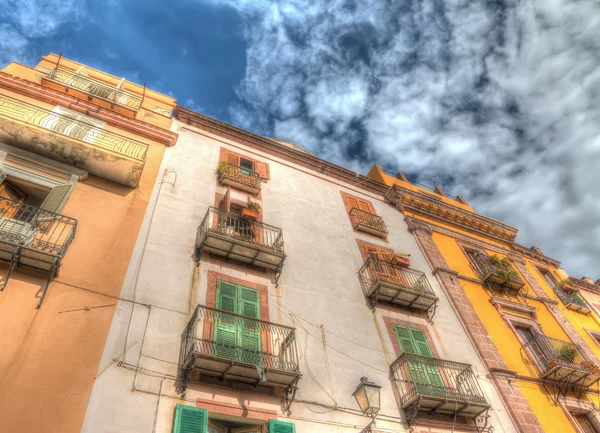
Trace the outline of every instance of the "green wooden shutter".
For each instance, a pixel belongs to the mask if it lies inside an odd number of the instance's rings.
[[[237,359],[237,331],[239,319],[216,311],[215,326],[215,339],[214,354],[223,357],[230,359]],[[217,283],[217,309],[233,313],[237,313],[237,286],[233,284],[218,280]]]
[[[409,330],[410,328],[393,325],[394,330],[399,344],[402,351],[403,352],[411,353],[416,354],[417,350],[414,344]]]
[[[296,432],[295,428],[295,424],[276,420],[269,420],[268,426],[269,428],[268,433],[294,433]]]
[[[239,345],[242,349],[242,361],[258,365],[262,365],[261,346],[261,327],[259,322],[248,320],[243,320],[242,328],[239,333]],[[260,295],[259,291],[239,286],[238,290],[239,308],[240,314],[250,317],[260,319]]]
[[[445,388],[439,369],[436,362],[433,358],[433,354],[426,337],[425,333],[422,331],[417,329],[409,328],[411,337],[417,350],[417,354],[431,358],[431,361],[423,360],[419,365],[417,369],[420,382],[434,388]]]
[[[65,184],[54,187],[41,205],[41,209],[51,212],[57,213],[61,211],[68,199],[68,198],[75,186],[75,184]]]
[[[176,404],[172,433],[208,433],[208,411],[205,409],[180,404]]]

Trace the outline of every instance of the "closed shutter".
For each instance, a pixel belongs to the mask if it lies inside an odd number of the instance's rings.
[[[235,166],[239,166],[239,157],[236,155],[231,153],[227,153],[226,156],[226,161],[230,164],[234,165]]]
[[[359,205],[358,200],[354,199],[356,198],[348,197],[348,202],[350,206],[351,210],[352,208],[356,208],[359,209]]]
[[[402,352],[417,354],[416,347],[415,349],[408,327],[402,327],[394,325],[395,334],[399,344]]]
[[[237,359],[237,337],[238,319],[234,317],[216,311],[215,328],[215,340],[214,355],[224,357],[230,359]],[[217,283],[217,309],[233,313],[237,313],[237,286],[233,284],[218,280]]]
[[[4,170],[0,169],[0,184],[1,184],[6,180],[7,174]]]
[[[358,200],[358,204],[359,208],[360,209],[366,212],[370,213],[374,213],[371,207],[368,202],[362,201],[363,200]]]
[[[423,360],[418,368],[419,372],[419,381],[429,386],[439,388],[445,388],[444,384],[436,362],[432,359],[431,361]],[[430,347],[424,332],[418,329],[408,328],[410,332],[411,338],[418,354],[426,357],[433,358],[433,354]]]
[[[185,405],[177,404],[175,409],[175,413],[172,433],[208,433],[208,411],[205,409]]]
[[[260,178],[266,180],[270,179],[269,165],[267,163],[256,161],[254,161],[254,171],[258,174]]]
[[[262,365],[261,346],[261,330],[259,322],[248,320],[243,320],[243,325],[240,334],[240,340],[239,344],[242,349],[242,353],[243,361],[258,365]],[[243,287],[239,287],[240,311],[242,315],[254,318],[260,318],[260,296],[258,291]]]
[[[62,210],[67,201],[70,194],[74,188],[76,184],[66,184],[54,187],[50,192],[41,206],[41,209],[51,212],[58,213]]]
[[[224,212],[229,212],[231,211],[231,207],[230,198],[231,189],[232,188],[228,187],[223,200],[222,202],[222,206],[221,207]]]
[[[268,433],[294,433],[296,432],[295,428],[295,424],[276,420],[269,420],[269,425],[268,423],[269,428]]]

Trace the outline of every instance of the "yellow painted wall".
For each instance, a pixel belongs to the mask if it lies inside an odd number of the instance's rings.
[[[518,385],[546,433],[578,433],[574,428],[563,409],[559,406],[555,405],[545,396],[546,392],[542,386],[531,382],[517,381]]]

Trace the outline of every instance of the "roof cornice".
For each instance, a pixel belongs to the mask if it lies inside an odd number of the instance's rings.
[[[580,288],[586,290],[593,292],[596,294],[600,295],[600,288],[598,285],[590,283],[581,279],[576,278],[572,277],[569,277],[569,280],[574,284]]]
[[[481,236],[504,242],[513,242],[518,230],[513,227],[484,216],[458,208],[447,203],[428,194],[414,191],[398,185],[393,185],[387,192],[385,196],[386,200],[395,205],[400,211],[405,212],[435,220],[444,224],[459,228]]]
[[[355,187],[359,187],[370,192],[383,196],[388,189],[386,185],[324,160],[309,153],[294,149],[280,143],[276,140],[260,136],[185,108],[177,106],[174,113],[174,117],[181,122],[195,127],[202,130],[243,144],[260,151],[288,161],[350,184]]]
[[[36,83],[22,79],[0,71],[0,88],[6,89],[46,102],[63,106],[97,119],[102,120],[113,126],[117,127],[137,135],[157,142],[167,146],[171,146],[175,144],[178,138],[178,134],[151,124],[136,119],[130,118],[74,97],[40,85]]]
[[[552,267],[556,268],[560,267],[561,262],[536,252],[531,249],[519,244],[514,243],[512,246],[513,250],[529,258],[536,260]]]

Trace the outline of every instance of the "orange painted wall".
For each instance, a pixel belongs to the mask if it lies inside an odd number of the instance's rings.
[[[88,401],[115,309],[132,253],[148,203],[158,176],[165,149],[163,145],[145,140],[140,140],[149,144],[148,154],[138,188],[132,189],[91,175],[77,184],[61,214],[77,219],[78,223],[75,237],[65,256],[60,273],[50,285],[44,304],[37,310],[36,293],[45,282],[45,278],[14,272],[6,288],[0,296],[0,432],[23,433],[39,432],[50,433],[74,433],[80,431]],[[6,268],[0,268],[0,275],[6,276]]]

